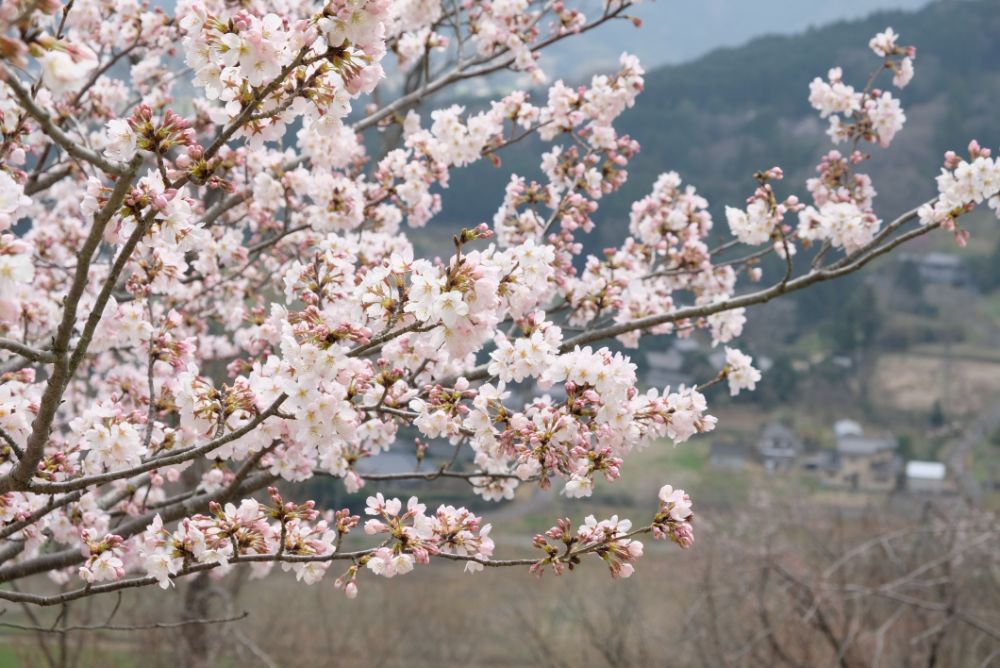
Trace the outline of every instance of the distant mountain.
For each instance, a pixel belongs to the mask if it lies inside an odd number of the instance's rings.
[[[743,47],[717,50],[691,63],[655,69],[646,75],[646,90],[617,126],[640,141],[643,150],[630,166],[630,180],[622,191],[601,202],[600,227],[586,245],[595,249],[624,236],[630,202],[647,193],[659,172],[676,170],[710,200],[716,225],[724,224],[723,205],[740,203],[753,191],[752,172],[779,164],[787,175],[778,192],[808,197],[804,185],[820,156],[832,147],[825,134],[825,124],[807,104],[808,83],[834,65],[843,65],[846,80],[862,85],[877,61],[866,45],[871,35],[891,25],[905,44],[917,44],[916,76],[910,86],[899,92],[907,115],[906,125],[889,150],[876,150],[874,160],[864,166],[879,192],[875,209],[888,219],[934,193],[934,181],[945,149],[962,149],[971,137],[996,148],[1000,141],[1000,0],[953,0],[936,2],[916,12],[881,12],[859,20],[840,22],[796,35],[758,38]],[[454,173],[439,223],[468,225],[491,219],[511,170],[536,175],[540,145],[527,143],[503,154],[504,169],[480,165]]]
[[[589,40],[569,39],[543,54],[543,65],[556,76],[569,77],[596,70],[615,60],[623,50],[637,55],[648,68],[691,61],[717,48],[737,46],[762,35],[787,35],[840,20],[861,18],[877,10],[917,9],[928,4],[929,0],[838,0],[834,2],[805,2],[801,0],[702,0],[693,3],[676,0],[642,0],[628,10],[628,15],[642,20],[642,30],[638,30],[628,21],[615,21],[604,27]],[[600,0],[587,0],[582,9],[591,20],[600,14]]]

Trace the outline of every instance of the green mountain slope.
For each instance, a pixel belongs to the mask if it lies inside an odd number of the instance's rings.
[[[866,47],[870,37],[890,24],[901,36],[902,44],[917,44],[916,78],[900,95],[909,120],[890,150],[878,150],[867,168],[879,192],[876,209],[887,219],[914,205],[918,198],[931,196],[944,150],[961,149],[971,137],[996,148],[1000,142],[1000,0],[952,0],[937,2],[918,12],[882,12],[861,20],[837,23],[790,37],[763,37],[740,48],[716,51],[691,63],[649,71],[645,91],[618,126],[639,140],[643,150],[630,167],[630,182],[617,194],[601,203],[600,227],[586,245],[595,249],[621,238],[627,228],[629,203],[647,192],[659,172],[676,170],[710,200],[717,225],[724,224],[723,205],[739,203],[753,190],[752,172],[779,164],[787,175],[780,192],[808,197],[804,185],[819,157],[832,147],[824,133],[826,125],[807,105],[808,83],[834,65],[843,65],[846,80],[861,85],[879,61]],[[504,169],[478,166],[455,174],[445,200],[444,223],[466,225],[490,219],[501,197],[509,170],[535,175],[540,146],[527,144],[504,154]]]

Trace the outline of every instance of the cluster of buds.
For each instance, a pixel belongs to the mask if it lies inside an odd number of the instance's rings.
[[[352,323],[344,322],[331,329],[320,310],[317,306],[311,305],[299,312],[290,314],[288,319],[293,326],[293,333],[300,344],[310,343],[325,351],[334,345],[344,343],[364,344],[368,343],[373,333],[370,328]]]
[[[37,466],[35,475],[44,480],[52,481],[63,480],[76,475],[79,471],[77,464],[79,446],[74,446],[67,449],[56,451],[47,452]],[[3,451],[7,453],[9,449],[5,447]]]
[[[853,173],[851,167],[864,161],[867,156],[856,150],[846,157],[836,150],[830,150],[821,160],[815,169],[820,176],[808,180],[807,185],[818,208],[829,202],[854,202],[863,210],[870,209],[875,193],[871,185],[871,180],[868,175]]]
[[[177,156],[174,161],[177,168],[185,171],[193,184],[204,185],[210,189],[231,193],[235,191],[236,186],[230,181],[217,175],[216,172],[232,167],[232,165],[227,163],[227,159],[218,155],[207,157],[204,148],[198,143],[187,146],[186,152]]]
[[[666,485],[659,491],[660,508],[652,524],[652,532],[655,539],[670,539],[683,548],[689,548],[694,542],[692,523],[694,518],[690,497],[681,489],[675,489],[670,485]]]
[[[79,576],[88,583],[117,580],[123,577],[125,573],[124,563],[121,558],[123,538],[113,534],[108,534],[99,540],[91,540],[88,532],[84,530],[81,536],[81,550],[86,559],[79,569]]]
[[[619,519],[617,514],[606,520],[599,521],[592,515],[585,518],[585,523],[578,528],[577,535],[584,549],[594,553],[606,563],[613,578],[628,578],[634,573],[633,562],[643,555],[643,544],[630,538],[631,520]]]
[[[193,376],[190,382],[190,386],[185,398],[188,399],[192,416],[208,424],[209,427],[214,427],[218,420],[221,407],[220,399],[222,395],[209,379],[201,376]]]
[[[176,146],[185,146],[193,148],[195,153],[199,153],[200,147],[196,148],[195,133],[189,121],[168,109],[164,113],[158,122],[154,118],[152,109],[147,104],[139,104],[128,121],[136,136],[136,147],[160,155],[165,155]]]
[[[162,325],[160,329],[150,340],[150,355],[153,360],[166,363],[176,370],[184,369],[191,361],[196,349],[196,342],[191,338],[178,338],[174,333],[181,324],[181,316],[177,311],[171,310],[162,320]]]
[[[216,547],[227,544],[232,546],[234,555],[249,552],[263,553],[267,551],[266,537],[269,533],[269,528],[265,520],[265,515],[259,504],[251,500],[246,500],[237,507],[232,504],[222,505],[214,501],[209,503],[209,510],[212,516],[196,515],[192,519],[204,527],[203,531],[209,544]]]
[[[572,529],[570,518],[560,518],[557,523],[543,534],[536,534],[532,542],[534,547],[543,551],[546,556],[530,566],[530,572],[538,576],[542,575],[547,567],[551,566],[555,575],[561,575],[566,568],[573,570],[581,561],[580,557],[572,552],[578,540]],[[562,544],[562,548],[550,543],[550,540]]]
[[[540,576],[549,565],[558,576],[567,568],[571,570],[581,563],[581,555],[593,554],[605,562],[614,578],[627,578],[635,572],[633,564],[643,553],[643,546],[641,542],[632,539],[630,532],[633,523],[616,515],[598,522],[592,514],[574,532],[569,518],[561,519],[544,534],[536,535],[533,541],[535,547],[544,551],[546,556],[532,565],[529,571]],[[550,543],[549,540],[562,544],[561,548]]]
[[[266,512],[269,517],[278,521],[283,525],[293,520],[314,521],[320,513],[315,509],[315,501],[310,500],[298,505],[291,501],[285,501],[277,488],[272,486],[267,490],[274,506],[265,507]]]
[[[558,34],[569,34],[578,33],[586,23],[586,17],[579,9],[567,7],[563,0],[559,0],[552,5],[552,11],[556,15],[557,27],[555,31]]]
[[[335,587],[344,590],[345,596],[349,599],[355,599],[358,594],[358,589],[356,581],[359,569],[359,565],[351,565],[346,573],[335,580]]]
[[[463,228],[458,235],[453,237],[454,244],[458,250],[465,244],[480,239],[491,239],[494,235],[493,231],[486,223],[482,223],[474,228]]]
[[[221,403],[224,419],[233,416],[244,416],[257,414],[256,395],[245,378],[238,378],[232,386],[224,385],[222,393]]]
[[[974,161],[980,158],[989,158],[992,154],[991,149],[983,147],[979,144],[977,140],[971,140],[968,146],[969,160]],[[954,170],[958,168],[963,159],[953,151],[948,151],[945,153],[944,168],[948,170]]]

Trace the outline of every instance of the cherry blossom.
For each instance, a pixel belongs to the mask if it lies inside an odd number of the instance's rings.
[[[761,373],[753,367],[751,357],[734,348],[725,347],[726,361],[725,373],[729,386],[731,395],[736,396],[742,389],[754,390],[757,382],[761,380]]]
[[[97,66],[97,56],[87,47],[79,45],[56,45],[40,58],[43,83],[53,95],[60,95],[78,90]]]

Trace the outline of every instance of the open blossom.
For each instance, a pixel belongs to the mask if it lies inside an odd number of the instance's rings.
[[[80,578],[88,583],[117,580],[122,578],[125,573],[124,563],[121,557],[123,540],[120,536],[109,534],[100,540],[89,540],[91,530],[83,529],[81,536],[85,542],[83,549],[87,558],[84,564],[80,566],[78,573]]]
[[[728,206],[725,210],[730,229],[737,238],[744,243],[751,245],[759,245],[770,239],[774,229],[774,220],[766,203],[762,200],[754,200],[748,207],[746,211]]]
[[[97,57],[87,46],[74,46],[72,52],[56,48],[45,53],[41,58],[42,82],[54,95],[59,95],[80,90],[98,64]]]
[[[736,396],[742,389],[754,390],[757,382],[761,379],[761,372],[752,366],[753,358],[734,348],[725,347],[726,363],[725,372],[731,395]]]
[[[110,551],[105,551],[92,560],[85,566],[80,568],[80,577],[89,583],[114,580],[121,578],[124,574],[124,562]]]
[[[0,230],[7,228],[16,220],[18,211],[31,204],[31,199],[25,195],[23,185],[15,181],[11,175],[5,171],[0,170]]]
[[[104,151],[105,155],[113,160],[126,161],[131,160],[137,150],[137,138],[135,133],[128,121],[121,119],[113,119],[108,122],[107,129],[107,144]]]
[[[690,498],[682,489],[675,489],[669,484],[663,486],[659,491],[658,496],[663,506],[669,510],[670,517],[676,521],[682,521],[686,520],[690,517],[692,505]]]
[[[745,309],[739,308],[720,312],[710,315],[708,319],[712,334],[712,346],[728,342],[740,335],[746,322]]]
[[[881,146],[888,147],[897,132],[901,130],[906,119],[899,100],[895,98],[889,92],[885,92],[873,101],[869,102],[866,108]]]
[[[108,426],[101,424],[95,425],[84,434],[84,444],[90,451],[87,463],[89,469],[97,472],[105,468],[112,470],[121,469],[139,464],[144,450],[140,434],[133,424],[125,422],[116,422]]]
[[[904,88],[912,81],[914,74],[913,58],[905,57],[894,68],[893,84],[899,88]]]
[[[369,570],[374,574],[389,578],[408,573],[412,571],[414,567],[414,559],[412,555],[405,553],[393,553],[389,548],[381,548],[368,558],[366,565]]]
[[[15,295],[19,286],[30,284],[35,276],[34,266],[29,255],[23,254],[0,254],[0,297],[9,297]]]
[[[163,551],[156,551],[145,556],[143,560],[143,566],[147,574],[155,578],[160,588],[166,589],[173,585],[172,576],[177,574],[182,565],[182,559],[173,556]]]
[[[882,32],[878,34],[869,41],[869,46],[878,56],[886,57],[894,53],[896,49],[896,43],[898,36],[890,26]]]
[[[843,83],[842,78],[842,72],[840,68],[832,68],[828,74],[828,82],[816,77],[810,85],[809,103],[819,111],[822,118],[826,118],[832,114],[843,114],[849,116],[860,109],[861,105],[862,95],[852,87]]]
[[[573,475],[563,488],[562,493],[569,498],[575,498],[588,497],[592,494],[594,487],[594,482],[593,478],[577,475]]]
[[[954,219],[969,207],[985,201],[1000,219],[1000,160],[991,158],[989,149],[983,149],[974,141],[969,145],[970,160],[961,159],[953,153],[949,153],[944,167],[936,180],[939,196],[936,202],[926,204],[919,209],[918,213],[922,224],[943,223],[947,229],[954,229]]]
[[[836,247],[843,247],[849,252],[853,252],[871,241],[879,229],[880,221],[872,214],[863,210],[853,202],[826,202],[818,210],[813,207],[808,207],[799,213],[799,233],[805,238],[827,239]]]

